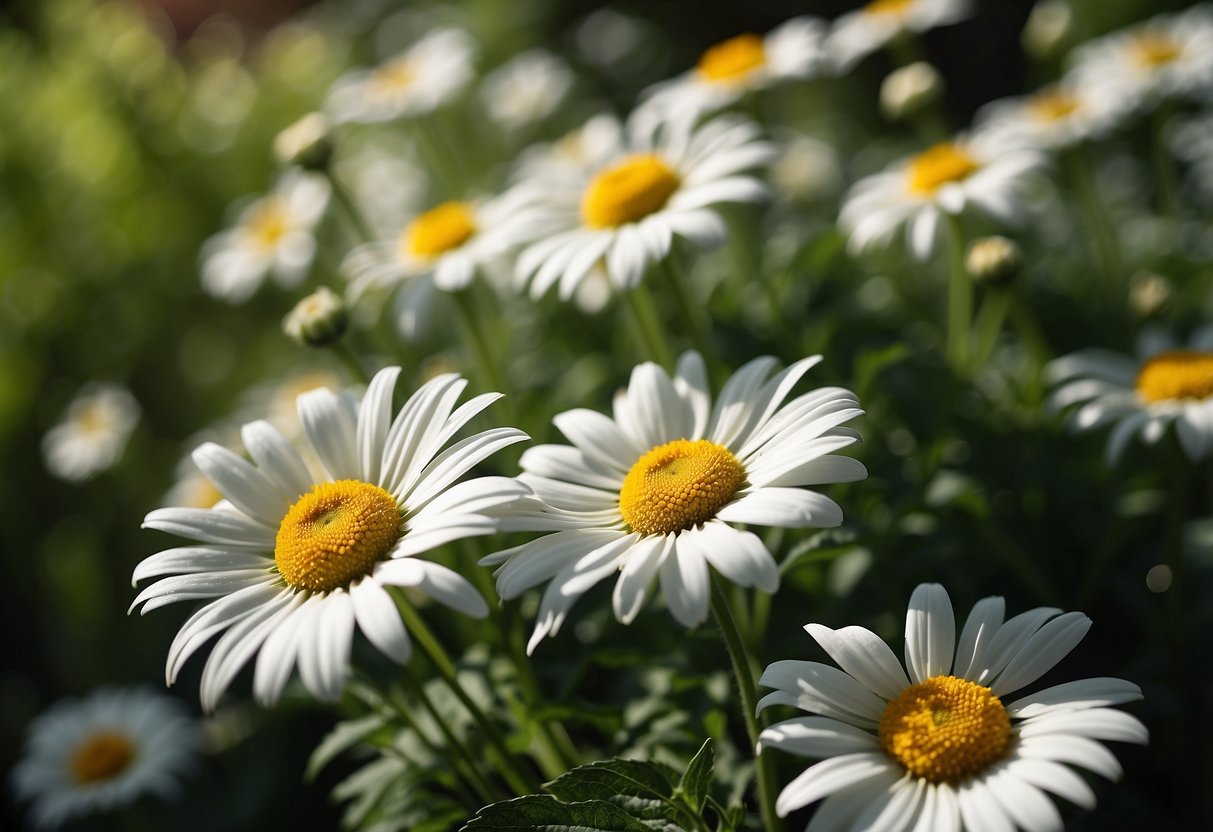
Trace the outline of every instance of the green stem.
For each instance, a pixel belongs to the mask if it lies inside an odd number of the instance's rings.
[[[518,796],[537,792],[540,786],[531,769],[516,758],[509,749],[499,729],[470,697],[459,683],[455,666],[430,629],[400,591],[391,593],[406,627],[422,650],[434,665],[440,676],[482,729],[486,740],[499,758],[501,774]],[[529,776],[524,780],[521,772],[525,772]]]
[[[350,349],[341,339],[330,344],[329,348],[346,368],[353,379],[357,382],[363,384],[369,384],[371,377]]]
[[[339,205],[347,223],[353,231],[353,235],[361,242],[371,242],[377,238],[367,222],[353,197],[345,186],[334,174],[331,169],[326,168],[325,173],[329,182],[334,202]]]
[[[445,149],[443,137],[439,135],[435,125],[430,118],[418,118],[413,120],[414,134],[425,162],[434,174],[447,199],[455,199],[462,191],[461,181]]]
[[[482,382],[491,390],[504,393],[509,389],[501,366],[498,361],[484,322],[478,312],[475,301],[469,288],[452,292],[466,336],[466,340],[471,348],[477,368],[482,377]]]
[[[756,773],[761,813],[765,832],[779,832],[783,827],[782,819],[775,813],[776,787],[771,756],[756,752],[760,730],[756,713],[757,699],[755,684],[749,656],[718,577],[713,573],[711,584],[711,609],[723,637],[737,681],[741,700],[741,707],[750,743],[751,752],[755,754]]]
[[[1157,189],[1158,205],[1161,214],[1174,225],[1179,215],[1178,190],[1175,168],[1166,140],[1166,127],[1173,109],[1164,102],[1157,107],[1152,118],[1152,152],[1154,171]]]
[[[685,275],[675,262],[675,254],[672,250],[669,255],[660,265],[670,291],[682,314],[681,318],[689,324],[689,334],[691,340],[706,362],[710,362],[714,354],[711,344],[710,333],[710,326],[703,304],[696,304],[690,296],[687,290]]]
[[[1190,474],[1188,461],[1177,435],[1170,438],[1171,454],[1171,481],[1172,491],[1168,504],[1166,532],[1166,558],[1170,573],[1171,582],[1166,594],[1168,625],[1178,673],[1182,671],[1184,658],[1183,607],[1182,593],[1184,580],[1183,547],[1183,526],[1189,500],[1189,486]]]
[[[644,358],[656,361],[668,370],[673,370],[674,366],[673,354],[661,329],[651,296],[642,284],[632,289],[621,293],[626,304],[635,327],[645,346]]]
[[[978,312],[974,325],[972,365],[976,367],[984,366],[993,350],[1006,317],[1010,302],[1010,290],[1002,286],[989,287]]]
[[[1087,147],[1079,146],[1065,152],[1064,157],[1068,172],[1081,208],[1097,267],[1105,282],[1107,290],[1118,308],[1123,307],[1124,288],[1121,284],[1120,252],[1115,230],[1105,207],[1099,196]]]
[[[945,214],[949,225],[949,272],[948,317],[946,349],[948,358],[955,371],[963,375],[968,372],[968,353],[973,301],[973,282],[965,267],[965,236],[959,217],[952,214]]]

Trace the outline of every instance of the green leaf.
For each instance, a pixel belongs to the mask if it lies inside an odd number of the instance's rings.
[[[546,830],[550,832],[652,832],[652,828],[614,804],[604,800],[563,803],[550,795],[530,795],[492,804],[479,810],[477,816],[464,825],[463,830]]]
[[[546,790],[561,800],[567,802],[600,800],[609,802],[624,810],[634,817],[646,820],[670,820],[677,807],[671,800],[680,778],[674,769],[660,763],[621,759],[614,759],[576,767],[545,786]]]
[[[312,781],[321,770],[337,756],[365,739],[387,723],[386,718],[378,714],[371,714],[358,719],[340,722],[330,731],[312,753],[305,772],[305,780]]]
[[[715,755],[711,739],[705,741],[690,762],[678,785],[678,790],[688,804],[697,814],[701,814],[704,803],[708,793],[712,777]]]

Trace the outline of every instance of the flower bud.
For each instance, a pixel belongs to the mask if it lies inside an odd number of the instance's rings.
[[[296,165],[309,170],[322,170],[326,168],[331,158],[333,150],[330,133],[330,126],[326,117],[317,111],[306,115],[279,133],[275,138],[273,145],[275,157],[281,165]]]
[[[348,310],[342,297],[325,286],[299,301],[283,321],[283,331],[293,340],[302,346],[323,347],[334,343],[340,339],[347,329],[349,321]]]
[[[1072,43],[1075,33],[1075,21],[1073,9],[1066,0],[1041,0],[1032,9],[1021,33],[1021,43],[1026,53],[1038,60],[1046,60],[1060,55]]]
[[[943,90],[943,80],[937,70],[927,62],[919,61],[892,71],[883,81],[880,90],[880,104],[882,112],[891,120],[897,121],[913,117],[938,100]]]
[[[990,236],[974,240],[968,248],[965,264],[967,271],[975,281],[992,285],[1006,285],[1017,277],[1022,267],[1022,256],[1019,246],[1012,240],[1002,236]]]
[[[1167,278],[1157,273],[1148,271],[1141,271],[1132,276],[1129,292],[1130,305],[1138,315],[1144,318],[1152,317],[1164,310],[1173,297],[1173,286]]]

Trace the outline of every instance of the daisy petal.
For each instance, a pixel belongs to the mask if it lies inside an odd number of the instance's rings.
[[[955,646],[955,622],[952,607],[946,591],[940,584],[921,584],[912,593],[907,614],[905,636],[906,665],[913,682],[918,683],[934,676],[947,674],[951,668]]]

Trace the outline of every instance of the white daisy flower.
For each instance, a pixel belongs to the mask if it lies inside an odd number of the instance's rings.
[[[369,290],[404,284],[396,300],[396,316],[401,333],[408,338],[414,337],[428,318],[434,289],[451,293],[466,288],[476,275],[511,249],[533,238],[534,213],[524,209],[530,198],[515,190],[497,197],[478,201],[450,201],[442,203],[408,220],[393,240],[369,243],[352,250],[343,263],[342,270],[350,279],[350,295],[354,303]]]
[[[776,154],[772,145],[759,139],[758,127],[748,121],[720,117],[695,128],[688,118],[665,121],[634,117],[629,123],[621,146],[578,176],[553,181],[528,179],[519,186],[533,196],[539,217],[534,229],[540,241],[523,250],[517,264],[517,278],[530,284],[531,295],[537,299],[557,283],[561,299],[568,299],[592,268],[602,260],[611,284],[617,289],[631,289],[640,283],[650,265],[668,256],[674,236],[686,238],[702,248],[719,243],[726,236],[723,221],[711,207],[721,203],[758,201],[768,194],[760,180],[742,173],[767,162]]]
[[[615,397],[613,418],[585,409],[563,412],[552,421],[573,444],[530,447],[522,456],[523,480],[538,498],[521,500],[502,527],[520,530],[554,530],[553,534],[482,559],[482,565],[503,564],[496,574],[498,594],[508,600],[549,579],[528,653],[546,636],[556,634],[576,599],[597,582],[619,572],[612,601],[616,618],[626,625],[638,615],[658,575],[669,610],[680,623],[691,628],[706,620],[709,603],[709,565],[737,584],[773,593],[780,582],[775,560],[757,535],[730,525],[737,523],[793,528],[838,526],[843,518],[835,501],[801,486],[861,480],[867,473],[861,462],[832,453],[856,442],[859,434],[840,425],[862,413],[852,393],[840,388],[821,388],[783,402],[803,374],[822,359],[819,355],[803,359],[771,377],[776,361],[766,356],[749,362],[734,374],[712,406],[702,357],[691,351],[680,357],[673,380],[658,364],[646,363],[634,368],[628,388]]]
[[[337,80],[328,94],[326,109],[335,123],[368,123],[426,115],[457,97],[474,77],[476,46],[471,36],[459,28],[443,28],[432,31],[408,49],[371,70],[357,70]]]
[[[1091,430],[1115,423],[1107,444],[1107,458],[1110,464],[1118,460],[1131,437],[1138,434],[1151,445],[1164,436],[1168,426],[1174,421],[1178,437],[1188,457],[1195,461],[1213,453],[1213,324],[1207,324],[1195,331],[1186,347],[1180,346],[1172,337],[1157,330],[1146,330],[1137,344],[1137,359],[1104,350],[1085,350],[1059,358],[1048,365],[1045,376],[1057,386],[1050,395],[1050,405],[1058,410],[1079,404],[1069,421],[1076,430]]]
[[[644,105],[676,117],[693,115],[726,107],[751,91],[767,88],[788,80],[808,78],[821,73],[827,63],[823,44],[827,25],[822,19],[802,15],[787,21],[763,36],[752,33],[741,34],[711,47],[703,53],[694,69],[652,88]]]
[[[130,804],[147,793],[169,799],[179,791],[179,780],[194,765],[199,737],[198,724],[186,715],[180,703],[164,695],[141,689],[100,689],[82,700],[62,700],[30,723],[23,756],[13,770],[13,781],[18,798],[31,801],[30,818],[34,826],[47,829],[57,827],[72,818],[111,810]]]
[[[234,227],[211,237],[201,250],[203,289],[209,294],[230,303],[243,303],[259,288],[268,273],[282,288],[290,289],[299,285],[304,279],[315,255],[316,245],[314,229],[324,214],[330,194],[330,186],[324,175],[292,169],[282,174],[271,193],[247,206],[240,214]]]
[[[961,21],[971,15],[972,7],[969,0],[872,0],[861,8],[843,15],[834,21],[824,46],[839,71],[846,71],[862,58],[893,40],[910,32],[920,32]]]
[[[485,77],[481,91],[482,101],[489,116],[493,121],[507,130],[514,130],[540,122],[556,111],[573,85],[574,75],[563,61],[546,50],[534,49],[517,55]]]
[[[1116,106],[1109,106],[1108,98],[1087,95],[1083,87],[1062,83],[1041,89],[1025,97],[999,99],[984,106],[976,115],[974,132],[982,141],[1007,150],[1022,148],[1057,151],[1105,134],[1119,122],[1122,109]]]
[[[609,114],[598,114],[554,142],[537,144],[526,149],[520,154],[512,176],[513,182],[549,182],[555,180],[572,181],[574,188],[597,169],[608,164],[620,154],[625,146],[624,127],[618,118]]]
[[[1084,89],[1085,94],[1104,103],[1107,108],[1123,111],[1135,111],[1153,107],[1163,99],[1179,96],[1206,95],[1213,91],[1213,13],[1208,6],[1199,5],[1177,14],[1158,15],[1144,22],[1090,42],[1075,50],[1069,78]]]
[[[410,655],[410,642],[386,587],[409,586],[456,610],[477,617],[487,614],[486,602],[466,580],[449,569],[416,556],[457,539],[493,533],[497,525],[487,512],[528,492],[524,485],[503,476],[455,482],[492,453],[527,437],[515,428],[489,429],[444,448],[459,429],[500,395],[492,392],[477,397],[451,412],[467,382],[451,373],[425,383],[392,419],[392,394],[401,368],[389,367],[376,374],[362,400],[321,389],[300,396],[298,413],[311,451],[322,462],[322,474],[310,474],[300,454],[266,421],[251,422],[241,431],[252,463],[217,444],[203,444],[192,457],[226,499],[211,509],[167,508],[150,512],[143,526],[192,538],[200,543],[152,554],[135,568],[133,582],[168,575],[142,590],[131,606],[147,611],[181,600],[212,599],[189,618],[170,647],[165,676],[170,685],[189,656],[220,632],[201,676],[201,702],[210,712],[240,669],[258,653],[253,683],[255,698],[267,707],[277,701],[296,663],[304,687],[320,700],[335,701],[343,690],[355,624],[387,657],[404,664]]]
[[[80,390],[69,405],[62,421],[47,432],[42,440],[41,447],[45,466],[52,475],[71,482],[82,482],[113,465],[120,457],[139,418],[140,410],[138,403],[125,387],[110,383],[91,383]]]
[[[860,626],[834,630],[816,623],[804,627],[842,669],[810,661],[778,661],[767,667],[759,684],[777,689],[760,700],[759,709],[787,704],[816,715],[779,722],[760,733],[759,749],[774,748],[818,760],[784,788],[775,805],[780,817],[823,798],[809,826],[815,832],[880,830],[1026,831],[1061,830],[1062,818],[1046,791],[1088,809],[1096,798],[1086,781],[1065,764],[1080,766],[1114,780],[1122,773],[1117,760],[1097,740],[1147,743],[1147,730],[1136,718],[1108,707],[1142,698],[1138,686],[1114,678],[1094,678],[1059,684],[1004,704],[1001,699],[1035,682],[1076,646],[1092,624],[1084,614],[1039,607],[1004,621],[1004,599],[990,596],[974,605],[957,642],[953,610],[947,593],[939,584],[922,584],[911,595],[906,620],[905,670],[879,636]]]
[[[878,173],[862,179],[850,189],[840,214],[839,224],[849,235],[849,246],[852,252],[887,244],[896,231],[904,225],[910,252],[919,259],[926,259],[933,251],[939,224],[944,214],[960,214],[971,205],[1003,223],[1017,224],[1023,213],[1021,191],[1028,182],[1027,174],[1044,162],[1040,153],[1025,149],[1002,152],[982,141],[959,137],[935,145]]]

